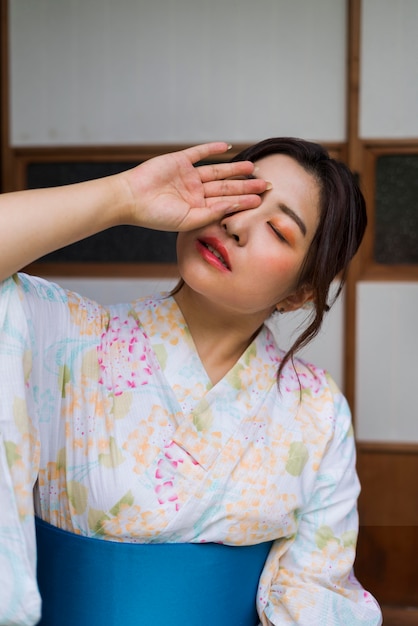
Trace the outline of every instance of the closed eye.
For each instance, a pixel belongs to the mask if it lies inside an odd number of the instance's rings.
[[[278,238],[278,239],[287,244],[289,243],[288,241],[281,232],[281,231],[276,228],[271,222],[268,222],[268,224],[274,233]]]

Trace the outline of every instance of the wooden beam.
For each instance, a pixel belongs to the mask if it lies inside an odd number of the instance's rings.
[[[347,0],[347,101],[347,113],[346,117],[348,150],[347,154],[349,167],[356,172],[361,172],[361,148],[359,134],[359,110],[360,106],[359,102],[360,92],[360,44],[361,22],[361,0]]]
[[[12,157],[10,147],[9,120],[10,120],[9,106],[9,54],[8,13],[8,0],[0,0],[0,162],[1,166],[0,177],[0,191],[3,192],[13,189],[12,176]]]
[[[359,106],[360,84],[360,43],[361,21],[361,0],[347,0],[347,116],[347,162],[350,169],[359,174],[362,170],[362,153],[359,135]],[[361,257],[359,252],[353,261],[349,272],[345,291],[344,348],[344,391],[353,413],[354,425],[355,423],[355,352],[356,330],[356,282],[361,266]]]

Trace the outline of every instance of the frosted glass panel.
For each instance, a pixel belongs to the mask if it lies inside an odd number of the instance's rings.
[[[367,440],[418,443],[418,406],[417,399],[418,363],[417,357],[418,349],[417,321],[418,317],[418,283],[402,283],[388,282],[374,283],[364,282],[357,285],[357,311],[358,327],[356,343],[356,402],[357,434],[358,440]]]
[[[360,93],[360,136],[366,138],[401,138],[418,136],[418,72],[417,68],[418,50],[418,0],[362,0],[362,16],[361,53],[360,66],[361,70]]]
[[[344,311],[344,298],[342,294],[325,317],[321,330],[314,340],[300,351],[297,355],[311,363],[328,371],[341,389],[343,390],[344,375],[343,366],[344,333],[343,329]],[[305,327],[305,321],[308,314],[304,309],[298,311],[274,316],[274,323],[273,328],[276,334],[278,343],[283,349],[288,349],[293,343],[301,331],[300,326]],[[333,288],[337,289],[337,283]]]
[[[11,107],[11,141],[13,146],[32,145],[182,143],[219,139],[240,142],[254,141],[273,135],[294,135],[326,141],[343,141],[345,133],[346,0],[175,0],[117,0],[13,0],[10,4]]]
[[[376,167],[376,194],[374,259],[379,263],[391,265],[396,264],[418,264],[418,155],[387,155],[378,157]]]

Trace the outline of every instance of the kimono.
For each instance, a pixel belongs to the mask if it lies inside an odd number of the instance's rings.
[[[107,541],[140,543],[211,542],[245,546],[273,540],[255,598],[261,625],[381,625],[381,612],[375,600],[358,582],[353,573],[358,523],[356,503],[360,488],[355,469],[355,448],[350,413],[346,400],[328,374],[299,359],[285,367],[278,387],[276,374],[283,354],[266,325],[224,378],[213,386],[200,360],[185,321],[172,295],[163,294],[107,308],[41,279],[19,274],[3,282],[0,293],[0,534],[0,624],[35,625],[40,613],[35,567],[34,512],[46,522],[70,532]]]

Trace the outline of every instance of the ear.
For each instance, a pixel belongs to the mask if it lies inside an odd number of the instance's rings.
[[[307,285],[302,287],[296,292],[288,296],[283,300],[276,305],[276,309],[281,313],[293,311],[297,310],[301,308],[308,303],[313,303],[313,290]]]

